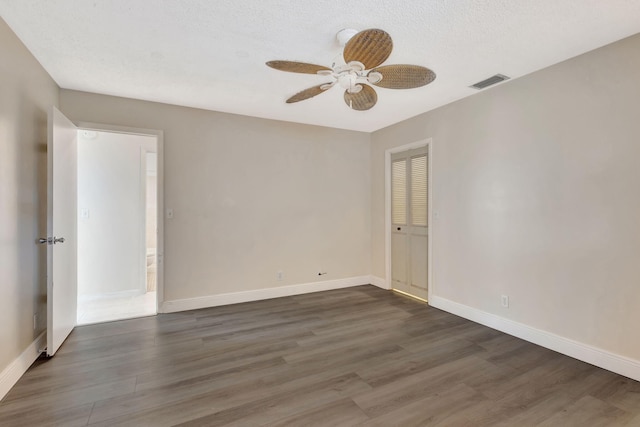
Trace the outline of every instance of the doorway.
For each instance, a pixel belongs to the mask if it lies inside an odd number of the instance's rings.
[[[389,150],[386,154],[387,198],[387,239],[387,280],[392,290],[412,297],[427,302],[430,288],[431,240],[429,231],[431,206],[430,200],[431,141],[427,140]]]
[[[77,257],[78,273],[77,324],[81,325],[153,315],[157,314],[158,226],[158,136],[100,130],[78,129],[78,217],[77,234],[78,248]]]

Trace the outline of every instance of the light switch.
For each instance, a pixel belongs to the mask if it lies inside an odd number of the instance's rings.
[[[174,216],[173,209],[170,209],[170,208],[166,210],[166,215],[167,219],[172,219]]]

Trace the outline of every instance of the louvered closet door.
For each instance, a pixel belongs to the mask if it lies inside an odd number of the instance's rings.
[[[421,148],[393,154],[391,160],[391,219],[392,223],[391,244],[391,267],[392,288],[407,293],[422,299],[427,299],[428,255],[428,160],[427,147]]]

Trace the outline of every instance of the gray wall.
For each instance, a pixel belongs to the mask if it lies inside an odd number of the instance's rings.
[[[0,62],[0,373],[21,354],[46,327],[46,248],[35,244],[38,237],[46,236],[46,228],[47,112],[50,106],[58,104],[58,87],[1,18],[0,20],[0,44],[2,48],[2,58]],[[33,314],[38,314],[39,320],[35,331],[33,325]]]
[[[142,128],[160,129],[164,131],[164,204],[174,210],[174,219],[165,219],[165,301],[169,301],[366,275],[370,273],[370,134],[275,121],[67,90],[62,90],[60,96],[61,109],[70,119]],[[282,282],[275,279],[279,269],[285,274]],[[320,267],[329,274],[318,278]]]
[[[638,329],[640,322],[640,168],[637,163],[640,158],[640,34],[373,133],[372,138],[372,267],[374,275],[385,278],[384,247],[384,152],[388,148],[433,137],[433,209],[439,214],[429,230],[433,235],[433,295],[606,350],[616,354],[640,360]],[[500,294],[510,296],[510,309],[500,307]]]

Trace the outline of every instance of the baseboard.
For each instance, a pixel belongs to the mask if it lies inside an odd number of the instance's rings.
[[[46,331],[43,331],[20,355],[0,373],[0,400],[4,398],[6,395],[38,357],[41,353],[40,350],[45,348],[46,344]]]
[[[386,279],[384,279],[374,275],[370,275],[370,284],[374,285],[378,287],[386,290],[390,290],[392,288],[387,284]]]
[[[437,296],[431,296],[429,303],[432,306],[475,322],[506,333],[585,362],[636,380],[640,382],[640,361],[621,356],[607,351],[548,332],[486,312]]]
[[[362,276],[301,284],[239,292],[220,294],[201,297],[166,301],[162,303],[160,312],[167,313],[219,306],[282,297],[357,286],[371,283],[371,276]]]

